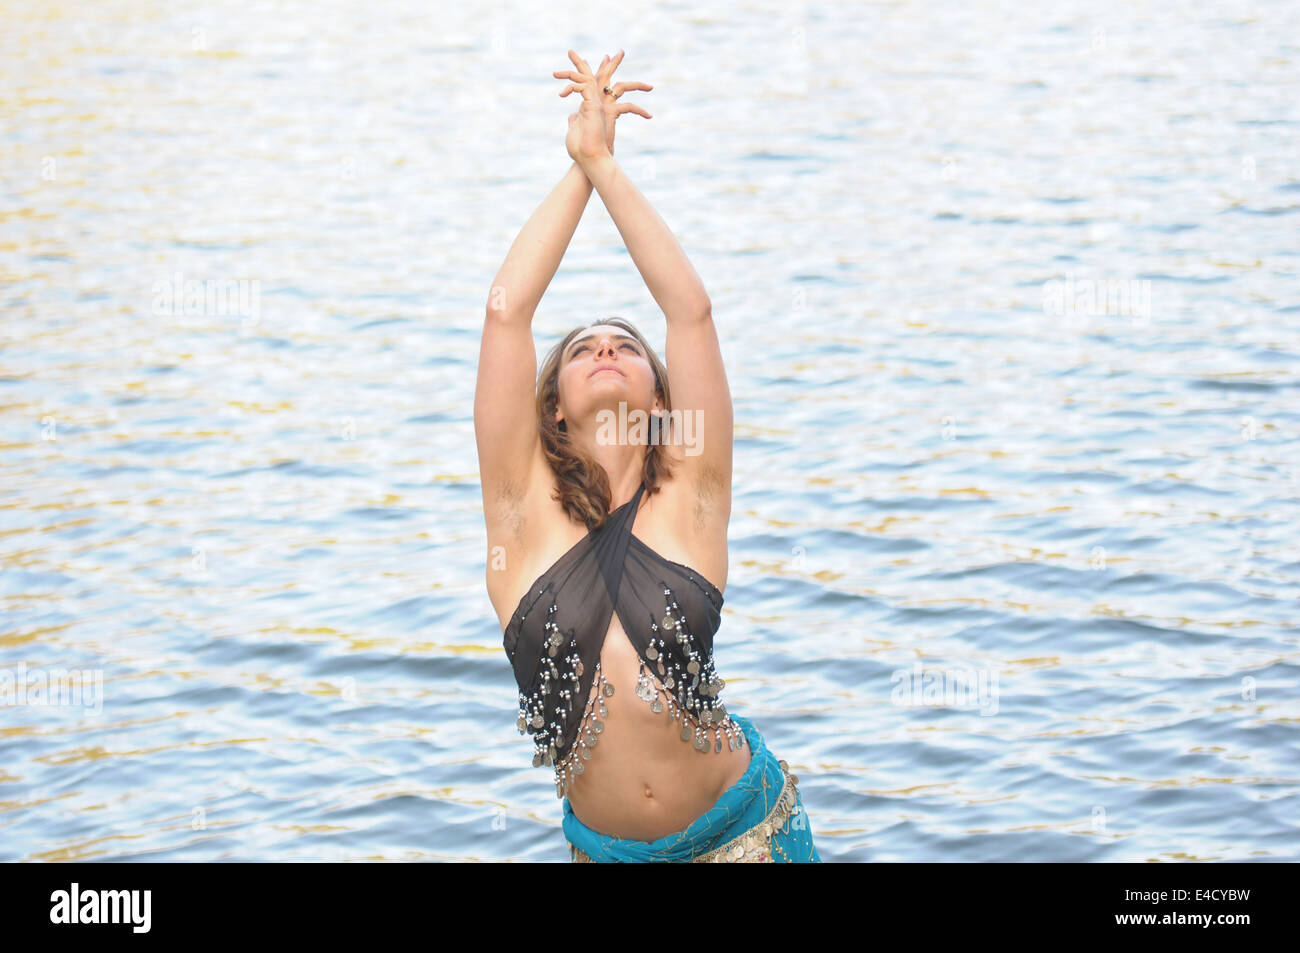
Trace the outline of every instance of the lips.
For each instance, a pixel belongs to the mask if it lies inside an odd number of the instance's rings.
[[[626,375],[619,369],[611,365],[606,365],[604,366],[598,367],[589,375],[589,379],[604,371],[614,372],[620,376],[625,377]]]

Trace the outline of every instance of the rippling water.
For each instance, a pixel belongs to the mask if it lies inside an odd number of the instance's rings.
[[[679,4],[623,4],[605,21],[580,4],[428,10],[423,4],[11,4],[3,33],[0,399],[0,692],[0,860],[568,860],[554,787],[515,728],[516,689],[484,585],[485,543],[471,413],[482,304],[514,233],[565,171],[564,53],[628,52],[617,78],[655,84],[620,125],[615,155],[676,232],[711,292],[737,417],[730,573],[716,657],[730,708],[752,718],[796,774],[824,860],[1300,860],[1299,450],[1300,8],[1288,3],[1031,5],[750,3],[711,15]],[[611,313],[631,317],[661,347],[664,324],[596,195],[536,320],[540,353],[572,325]],[[79,705],[19,693],[66,668],[93,673]],[[971,675],[975,698],[926,696]],[[196,280],[231,297],[169,296]]]

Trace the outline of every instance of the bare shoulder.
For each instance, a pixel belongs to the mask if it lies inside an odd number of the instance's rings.
[[[526,483],[503,483],[493,491],[484,490],[484,513],[488,542],[487,592],[503,629],[531,583],[585,535],[585,527],[575,523],[555,499],[556,479],[539,444]],[[731,494],[729,484],[714,474],[702,481],[700,474],[711,474],[707,469],[692,469],[682,446],[666,446],[675,474],[660,483],[659,491],[644,503],[645,515],[636,520],[636,536],[665,558],[687,565],[703,575],[721,591],[725,591],[728,566],[727,541]]]
[[[666,445],[674,471],[673,477],[662,482],[652,504],[659,515],[654,518],[654,529],[638,530],[638,535],[649,545],[666,558],[695,568],[721,591],[725,591],[728,563],[728,532],[731,504],[731,484],[710,467],[694,467],[682,446]]]

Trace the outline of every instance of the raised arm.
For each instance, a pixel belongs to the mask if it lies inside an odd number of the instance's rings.
[[[647,287],[667,319],[666,359],[675,411],[696,412],[703,426],[703,437],[695,453],[688,448],[685,463],[703,503],[729,513],[733,438],[733,407],[713,318],[711,302],[700,278],[666,223],[617,163],[599,135],[598,109],[601,81],[581,69],[566,75],[582,90],[584,98],[578,121],[572,124],[565,144],[601,197]]]
[[[696,488],[700,505],[712,509],[719,518],[729,515],[734,432],[733,407],[710,300],[699,277],[667,225],[609,154],[583,165],[620,232],[650,292],[663,311],[667,322],[665,357],[674,409],[693,415],[695,447],[688,447],[683,461],[686,473]]]
[[[516,237],[490,288],[482,334],[474,406],[474,421],[485,510],[489,523],[503,498],[519,499],[527,488],[530,465],[539,437],[535,407],[537,360],[531,323],[533,316],[562,259],[593,189],[586,175],[575,162],[531,216]]]
[[[486,516],[490,530],[503,511],[501,503],[517,502],[527,489],[531,464],[539,439],[535,406],[537,362],[531,320],[565,253],[592,192],[591,182],[576,162],[522,227],[493,281],[488,297],[480,351],[474,408],[474,422]],[[599,94],[597,100],[608,116],[601,119],[605,148],[612,151],[616,116],[632,110],[649,118],[639,107],[614,102],[626,88],[650,89],[642,83],[621,83],[608,94]],[[598,75],[605,84],[621,60],[621,56],[603,61]]]

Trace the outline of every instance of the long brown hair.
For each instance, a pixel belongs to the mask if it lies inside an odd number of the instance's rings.
[[[560,503],[571,518],[585,523],[590,531],[602,526],[612,507],[612,496],[606,471],[592,456],[572,443],[565,423],[554,420],[558,404],[558,375],[564,350],[575,337],[589,328],[601,325],[613,325],[623,329],[638,341],[654,373],[656,393],[665,413],[672,408],[666,367],[636,327],[625,319],[615,316],[575,328],[551,349],[542,363],[538,376],[536,399],[542,447],[557,481],[556,501]],[[663,442],[666,438],[666,428],[660,428],[660,443],[651,442],[645,455],[642,474],[648,496],[658,492],[660,479],[672,476],[671,461]]]

